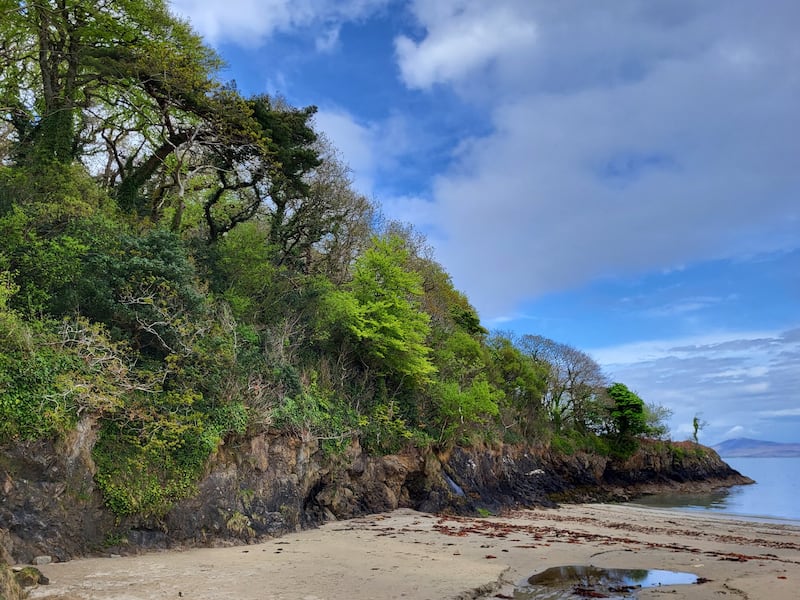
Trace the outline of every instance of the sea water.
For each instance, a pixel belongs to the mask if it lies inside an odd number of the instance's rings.
[[[800,521],[800,458],[723,458],[723,460],[740,473],[756,481],[755,484],[722,489],[708,494],[659,494],[638,499],[633,504],[655,507],[694,511],[707,511],[751,518],[780,520],[785,521]]]

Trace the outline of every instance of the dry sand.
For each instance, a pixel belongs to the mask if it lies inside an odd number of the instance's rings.
[[[513,584],[549,567],[580,564],[614,568],[659,569],[690,572],[710,581],[701,584],[664,587],[639,591],[638,599],[700,599],[797,600],[800,596],[800,527],[785,524],[747,521],[626,506],[590,504],[565,506],[559,509],[523,511],[486,519],[434,516],[406,510],[338,522],[255,545],[152,553],[129,557],[85,559],[40,567],[52,584],[32,590],[30,598],[129,600],[163,599],[318,600],[429,599],[513,597]]]

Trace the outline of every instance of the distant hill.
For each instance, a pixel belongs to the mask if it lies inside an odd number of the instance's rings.
[[[737,438],[724,441],[712,447],[721,457],[800,457],[800,443],[782,443],[744,438]]]

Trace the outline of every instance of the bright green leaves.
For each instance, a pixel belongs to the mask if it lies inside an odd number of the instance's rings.
[[[60,351],[55,335],[34,331],[8,305],[8,301],[18,290],[9,273],[0,271],[0,443],[16,439],[37,439],[51,435],[67,428],[74,423],[76,415],[70,393],[61,386],[61,378],[84,369],[83,363],[76,354]]]
[[[435,423],[438,442],[443,445],[449,445],[458,442],[470,442],[464,436],[471,432],[479,432],[492,429],[493,418],[499,415],[498,403],[502,400],[504,394],[489,384],[486,379],[479,377],[463,388],[456,382],[444,382],[433,385],[431,391],[436,408],[435,413]]]
[[[420,275],[404,268],[409,256],[398,238],[391,237],[387,239],[375,238],[373,245],[356,261],[353,280],[348,290],[335,292],[330,295],[327,305],[329,315],[346,330],[363,360],[376,374],[406,379],[412,384],[424,382],[436,370],[429,358],[430,348],[425,344],[429,330],[429,316],[418,308],[422,292]]]
[[[607,389],[607,393],[612,402],[610,409],[610,417],[613,428],[612,438],[613,442],[612,448],[614,452],[623,456],[627,456],[634,452],[638,446],[637,437],[648,433],[647,411],[643,400],[636,394],[630,390],[623,383],[615,383]]]
[[[270,413],[274,425],[282,430],[291,432],[301,437],[314,437],[321,442],[324,449],[329,452],[341,451],[348,445],[357,430],[357,416],[351,408],[338,401],[331,391],[322,389],[314,380],[307,385],[302,386],[295,395],[286,396]]]
[[[433,362],[437,365],[441,380],[454,381],[462,385],[468,382],[478,375],[486,371],[488,355],[480,341],[464,331],[459,329],[448,335],[436,345],[432,355]]]
[[[214,249],[216,253],[215,267],[216,273],[214,284],[216,291],[229,303],[236,319],[249,323],[263,323],[268,315],[274,311],[274,304],[278,299],[278,279],[279,271],[272,261],[272,253],[268,243],[267,232],[255,222],[243,224],[221,239]]]
[[[75,285],[82,270],[82,259],[88,250],[87,246],[78,239],[68,234],[49,239],[37,237],[29,231],[25,234],[26,244],[13,257],[12,267],[15,271],[26,273],[24,286],[18,297],[19,305],[29,314],[50,313],[53,306],[60,296],[68,294],[71,287]]]
[[[615,383],[608,388],[607,392],[613,403],[610,414],[616,433],[620,436],[633,436],[642,434],[647,432],[647,424],[645,404],[641,398],[621,383]]]

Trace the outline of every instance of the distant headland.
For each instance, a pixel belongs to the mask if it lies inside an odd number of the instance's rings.
[[[800,457],[800,443],[782,443],[744,438],[737,438],[724,441],[712,447],[720,456],[729,458],[732,457]]]

